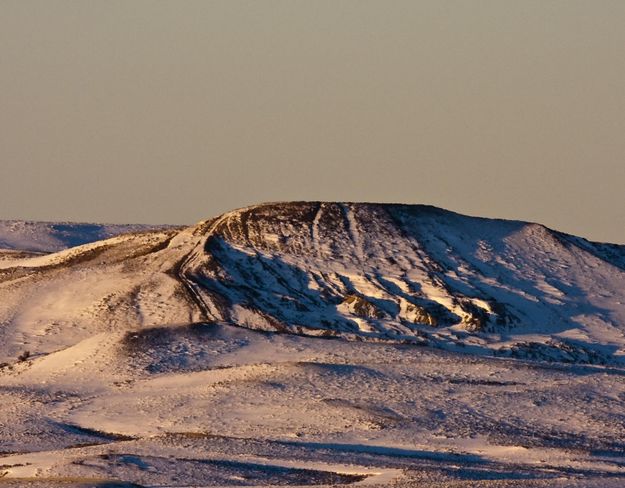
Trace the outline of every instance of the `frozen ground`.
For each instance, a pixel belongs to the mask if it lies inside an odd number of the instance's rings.
[[[121,235],[47,255],[11,249],[0,256],[0,486],[131,486],[160,487],[354,485],[410,487],[625,487],[625,369],[623,362],[624,248],[593,243],[532,224],[469,218],[427,207],[338,204],[264,205],[230,213],[183,230],[165,229]]]
[[[293,485],[350,483],[412,486],[622,486],[625,481],[625,370],[601,366],[553,364],[463,355],[414,346],[347,342],[341,339],[319,339],[251,331],[227,325],[199,324],[169,328],[154,328],[135,333],[101,334],[75,345],[71,351],[62,351],[17,364],[1,374],[0,445],[4,453],[0,461],[5,483],[41,478],[50,486],[63,480],[118,480],[143,486]]]

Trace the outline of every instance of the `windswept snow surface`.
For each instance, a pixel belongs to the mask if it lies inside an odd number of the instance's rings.
[[[591,242],[528,223],[469,217],[427,206],[305,202],[261,205],[237,210],[184,229],[141,229],[41,256],[27,253],[37,248],[22,241],[19,251],[4,251],[0,261],[0,486],[181,486],[360,485],[494,487],[527,486],[621,487],[625,485],[625,308],[625,247]]]

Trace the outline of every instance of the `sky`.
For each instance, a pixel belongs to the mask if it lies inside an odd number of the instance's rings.
[[[625,2],[621,0],[327,1],[286,1],[0,0],[0,219],[20,219],[131,223],[193,223],[231,209],[265,201],[324,200],[426,203],[473,215],[528,220],[596,240],[625,243]]]

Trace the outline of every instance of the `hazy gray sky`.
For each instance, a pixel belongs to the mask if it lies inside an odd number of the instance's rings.
[[[539,221],[555,228],[600,240],[625,241],[625,0],[401,1],[181,1],[56,1],[0,0],[0,218],[162,223],[191,223],[233,208],[263,201],[311,199],[427,203],[470,214]]]

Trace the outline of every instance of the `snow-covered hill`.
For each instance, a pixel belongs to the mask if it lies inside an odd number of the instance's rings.
[[[469,217],[427,206],[321,203],[292,203],[259,206],[229,213],[204,226],[203,239],[182,265],[181,275],[194,291],[209,319],[217,319],[248,327],[299,333],[455,345],[476,351],[488,349],[500,355],[533,355],[568,360],[596,361],[608,357],[621,359],[625,353],[625,246],[598,244],[550,230],[539,224]]]
[[[4,299],[0,309],[4,343],[14,345],[3,352],[13,354],[27,335],[43,350],[86,337],[96,331],[206,321],[220,322],[256,329],[325,337],[424,344],[470,352],[574,362],[621,362],[625,356],[625,246],[594,243],[531,223],[470,217],[428,206],[306,202],[267,204],[234,211],[182,230],[168,229],[124,235],[47,255],[0,262],[0,291]]]

